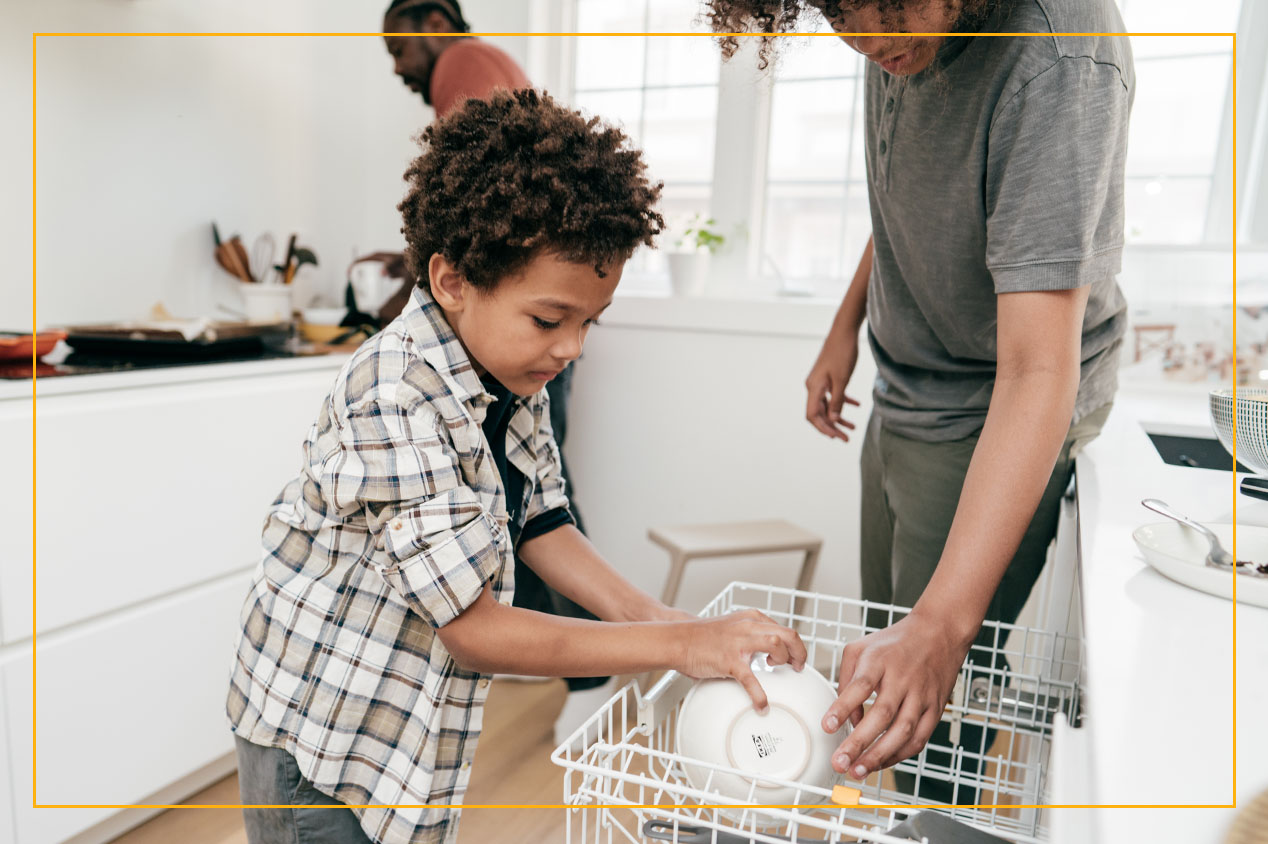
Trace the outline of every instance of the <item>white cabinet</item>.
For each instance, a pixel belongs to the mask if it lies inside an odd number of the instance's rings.
[[[159,385],[39,398],[37,426],[37,554],[39,630],[52,630],[208,580],[256,562],[264,510],[301,465],[301,445],[335,373],[329,368],[315,371]],[[30,637],[32,624],[30,470],[31,402],[0,401],[0,442],[14,443],[28,453],[8,455],[0,509],[7,525],[0,538],[0,642],[10,643]]]
[[[232,750],[233,744],[223,713],[238,612],[250,580],[246,571],[140,609],[60,634],[39,637],[36,781],[40,804],[128,804],[137,802]],[[17,838],[23,844],[54,844],[107,817],[112,811],[89,809],[63,810],[31,808],[31,661],[29,653],[4,665],[5,709],[9,715],[16,796]]]
[[[0,709],[0,840],[17,841],[17,837],[13,807],[13,798],[12,775],[6,762],[10,759],[8,739],[12,726],[4,716],[8,710],[3,662],[0,662],[0,702],[7,702]]]
[[[300,467],[302,442],[343,359],[224,365],[60,379],[38,393],[37,465],[38,662],[33,713],[32,605],[31,398],[0,384],[0,441],[12,446],[1,454],[0,541],[0,842],[59,844],[109,820],[80,839],[107,840],[122,821],[113,809],[33,809],[32,750],[37,747],[35,796],[41,804],[136,804],[162,792],[165,802],[179,801],[220,771],[234,746],[223,713],[239,611],[260,553],[259,537],[266,507]]]

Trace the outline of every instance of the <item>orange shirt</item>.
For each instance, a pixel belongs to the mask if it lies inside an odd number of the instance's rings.
[[[430,84],[430,98],[438,118],[442,118],[468,98],[485,98],[496,88],[515,89],[532,87],[530,81],[509,54],[493,45],[475,38],[463,38],[444,50],[436,61]]]

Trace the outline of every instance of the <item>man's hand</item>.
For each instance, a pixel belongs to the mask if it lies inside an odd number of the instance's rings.
[[[852,336],[833,330],[827,336],[817,359],[805,382],[807,394],[806,420],[827,437],[848,441],[847,429],[852,430],[856,426],[840,415],[845,403],[858,407],[859,402],[845,394],[846,387],[858,360],[858,347],[857,334]]]
[[[686,645],[681,663],[675,667],[682,673],[697,679],[720,677],[730,677],[738,680],[752,699],[755,709],[763,712],[768,706],[768,699],[749,665],[755,653],[766,653],[769,665],[789,664],[799,672],[805,665],[807,651],[799,635],[792,629],[779,625],[759,611],[750,609],[731,613],[720,617],[694,620],[685,624]]]
[[[833,734],[848,717],[854,728],[833,755],[832,768],[860,780],[873,771],[889,767],[921,751],[940,719],[971,640],[958,643],[948,635],[946,626],[913,613],[887,628],[867,636],[844,649],[839,675],[838,698],[825,715],[821,727]],[[863,704],[875,690],[877,698],[864,716]]]

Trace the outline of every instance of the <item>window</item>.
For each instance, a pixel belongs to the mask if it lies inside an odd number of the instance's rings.
[[[646,151],[651,171],[666,182],[664,208],[667,218],[679,220],[695,211],[730,220],[742,244],[723,262],[715,261],[714,280],[730,290],[838,296],[852,275],[871,228],[863,156],[863,60],[834,38],[785,39],[773,69],[761,76],[736,72],[735,64],[753,65],[752,54],[743,51],[719,71],[719,49],[712,38],[638,37],[577,39],[574,92],[577,105],[622,122]],[[1134,244],[1224,245],[1231,240],[1232,174],[1230,78],[1232,74],[1232,39],[1227,37],[1134,37],[1137,82],[1127,162],[1127,242]],[[706,31],[696,0],[643,0],[622,5],[605,0],[575,0],[578,31]],[[1205,31],[1235,31],[1243,0],[1210,0],[1193,19],[1191,0],[1118,0],[1128,32],[1176,31],[1184,24]],[[663,255],[654,252],[636,259],[629,276],[652,288],[663,287]]]
[[[665,182],[661,210],[668,221],[682,221],[697,213],[708,215],[712,197],[720,54],[712,38],[615,36],[577,38],[573,101],[577,107],[623,126],[643,149],[651,175]],[[703,24],[690,24],[697,9],[695,0],[637,0],[615,4],[612,0],[577,0],[577,30],[584,32],[657,32],[707,31]],[[663,252],[642,250],[626,271],[630,278],[624,289],[662,286],[665,272]]]
[[[1228,37],[1139,36],[1132,39],[1137,81],[1127,157],[1127,243],[1162,244],[1198,244],[1208,240],[1231,242],[1232,234],[1226,226],[1208,225],[1216,180],[1232,178],[1232,155],[1220,151],[1221,139],[1228,136],[1224,129],[1232,60],[1232,39]],[[1128,32],[1174,31],[1177,21],[1193,21],[1192,26],[1203,31],[1231,32],[1237,29],[1240,0],[1213,0],[1203,3],[1200,16],[1192,16],[1193,5],[1185,0],[1118,0]]]

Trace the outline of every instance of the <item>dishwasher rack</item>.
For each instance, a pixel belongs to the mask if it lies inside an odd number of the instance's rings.
[[[623,687],[552,754],[552,761],[565,769],[564,786],[568,844],[641,844],[651,839],[691,844],[787,844],[791,841],[901,843],[920,820],[921,808],[929,808],[972,829],[1017,844],[1044,842],[1048,834],[1042,808],[1053,723],[1058,717],[1077,727],[1080,715],[1081,642],[1077,637],[988,621],[962,667],[944,715],[948,744],[930,743],[921,753],[889,770],[909,774],[917,784],[934,779],[953,795],[950,801],[936,803],[899,791],[889,773],[873,774],[862,783],[839,778],[838,801],[833,803],[833,789],[741,775],[752,783],[746,800],[730,799],[710,788],[715,775],[734,770],[691,759],[691,764],[711,771],[701,789],[688,782],[674,740],[678,708],[694,681],[673,671],[666,674],[645,695],[635,681]],[[700,613],[707,617],[749,608],[759,609],[779,623],[796,628],[808,647],[808,661],[835,685],[843,646],[901,617],[906,608],[764,585],[732,583]],[[761,805],[755,798],[759,785],[796,787],[796,797],[786,806]],[[974,805],[956,805],[961,789],[978,796]]]

